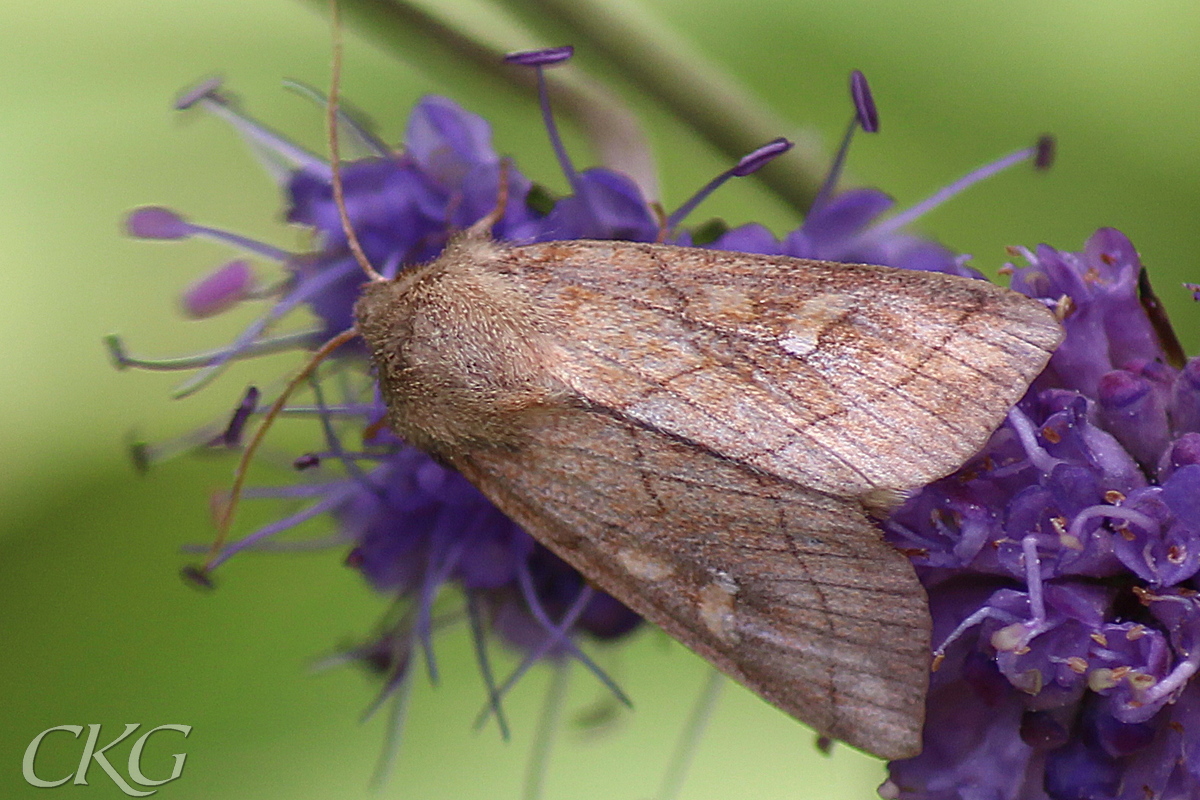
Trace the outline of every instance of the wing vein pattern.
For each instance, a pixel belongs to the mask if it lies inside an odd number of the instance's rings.
[[[864,510],[874,497],[895,495],[949,474],[976,452],[1045,364],[1062,332],[1045,307],[986,282],[876,267],[637,245],[574,241],[517,247],[496,267],[526,293],[531,306],[545,311],[546,376],[569,400],[543,414],[530,414],[521,443],[452,453],[450,460],[508,514],[600,586],[776,705],[827,735],[891,759],[918,752],[929,663],[929,621],[926,597],[907,558],[889,546]],[[620,268],[607,272],[595,265],[620,258]]]

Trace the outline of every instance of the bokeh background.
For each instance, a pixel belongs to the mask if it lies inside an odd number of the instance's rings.
[[[125,210],[153,202],[292,248],[303,241],[280,222],[279,194],[229,130],[210,118],[180,117],[169,109],[174,93],[199,78],[220,73],[257,116],[319,151],[323,146],[321,110],[279,88],[282,77],[327,83],[329,28],[319,8],[290,0],[64,0],[6,5],[0,12],[0,627],[0,797],[123,797],[94,764],[88,786],[36,791],[21,780],[20,759],[30,738],[51,725],[104,723],[106,742],[126,723],[193,725],[184,747],[171,734],[151,741],[144,769],[165,775],[171,752],[189,753],[183,778],[159,789],[163,798],[518,798],[547,674],[534,673],[512,695],[513,741],[470,725],[484,698],[463,635],[442,640],[440,687],[419,680],[398,764],[385,788],[373,795],[367,784],[385,735],[384,719],[359,723],[375,685],[351,668],[313,675],[309,666],[349,638],[367,633],[386,605],[339,563],[343,553],[244,556],[228,566],[218,592],[200,595],[177,580],[181,546],[210,537],[206,498],[228,481],[230,463],[180,460],[138,477],[125,456],[130,433],[162,439],[231,406],[254,375],[286,371],[288,361],[236,370],[196,399],[170,402],[171,377],[111,370],[99,337],[119,330],[137,351],[164,356],[223,343],[245,316],[189,324],[174,312],[179,290],[226,256],[203,243],[164,245],[126,240],[118,228]],[[682,34],[792,124],[811,126],[830,149],[847,121],[846,73],[857,66],[871,78],[882,113],[882,134],[858,139],[850,161],[853,180],[881,186],[907,206],[977,165],[1053,131],[1059,138],[1059,163],[1047,176],[1017,168],[929,215],[920,225],[994,275],[1008,245],[1044,242],[1075,250],[1098,225],[1120,226],[1138,246],[1190,353],[1200,349],[1200,312],[1179,282],[1200,280],[1200,81],[1200,14],[1191,2],[874,2],[870,0],[643,0],[639,5]],[[603,659],[636,702],[636,712],[609,715],[596,681],[577,669],[546,783],[545,798],[644,798],[652,796],[705,670],[698,660],[651,633]],[[740,689],[728,687],[696,755],[684,798],[869,798],[883,776],[882,764],[843,748],[821,757],[810,732]],[[498,146],[535,178],[562,187],[533,105],[426,56],[406,61],[351,29],[347,37],[344,93],[397,142],[410,104],[424,92],[443,92],[494,121]],[[644,99],[632,95],[659,152],[666,205],[678,204],[727,163]],[[791,228],[795,216],[750,180],[723,190],[700,213]],[[45,777],[73,770],[81,744],[55,733],[38,759]],[[461,4],[454,13],[477,22],[486,11]],[[128,742],[112,758],[122,771]],[[281,425],[279,437],[304,436]]]

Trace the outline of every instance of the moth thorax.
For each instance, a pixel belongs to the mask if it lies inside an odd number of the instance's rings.
[[[560,396],[547,377],[543,325],[522,291],[507,278],[487,271],[485,265],[466,263],[449,254],[392,282],[367,285],[355,308],[358,328],[370,350],[388,412],[388,422],[395,432],[418,447],[449,456],[465,448],[519,445],[531,414],[543,411]]]

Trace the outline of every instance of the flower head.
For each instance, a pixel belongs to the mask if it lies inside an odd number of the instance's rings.
[[[1058,306],[1067,336],[1047,368],[981,453],[959,471],[914,495],[885,525],[894,543],[909,552],[930,595],[936,651],[922,755],[892,764],[884,796],[910,798],[1007,797],[1034,800],[1189,798],[1200,794],[1199,730],[1194,713],[1200,698],[1200,603],[1195,576],[1200,568],[1200,467],[1197,463],[1196,375],[1200,360],[1177,364],[1173,337],[1162,335],[1138,254],[1124,234],[1101,228],[1077,254],[1048,247],[1018,251],[1028,266],[1011,268],[1014,288]]]
[[[345,561],[379,592],[398,597],[404,607],[370,640],[344,654],[385,674],[383,697],[407,684],[419,659],[436,676],[435,639],[447,616],[434,613],[448,586],[455,587],[476,638],[478,663],[488,685],[488,705],[503,730],[502,695],[531,664],[543,659],[581,660],[622,699],[620,691],[592,661],[580,640],[618,641],[638,627],[640,619],[530,537],[459,474],[394,436],[382,423],[387,413],[361,347],[337,350],[333,365],[309,378],[310,404],[286,406],[285,413],[311,418],[320,441],[294,459],[295,481],[251,488],[246,497],[300,501],[303,507],[215,551],[198,580],[233,556],[321,515],[334,519],[337,541],[349,550]],[[878,115],[864,78],[856,73],[850,85],[856,108],[842,148],[812,210],[797,229],[779,238],[755,223],[731,229],[718,220],[687,230],[683,220],[724,181],[749,174],[791,147],[777,139],[743,158],[670,215],[647,201],[635,180],[605,167],[576,170],[563,146],[543,91],[544,123],[572,193],[552,202],[513,166],[504,170],[485,121],[444,98],[427,96],[413,109],[402,148],[391,150],[347,118],[343,122],[373,156],[340,166],[345,211],[368,259],[386,278],[437,256],[450,237],[491,212],[504,173],[510,199],[493,235],[519,243],[578,238],[660,241],[749,252],[864,262],[977,276],[960,255],[902,230],[914,216],[994,171],[1040,152],[1030,147],[970,175],[913,210],[883,220],[893,201],[877,189],[837,190],[843,162],[854,130],[878,130]],[[329,165],[243,114],[215,82],[185,93],[180,108],[202,107],[230,122],[259,153],[287,196],[287,220],[313,232],[313,251],[289,253],[221,229],[195,224],[168,209],[144,208],[130,214],[127,230],[142,238],[176,240],[200,236],[228,243],[247,257],[223,265],[184,292],[183,305],[189,316],[210,316],[241,302],[263,302],[263,313],[226,347],[166,361],[131,357],[116,336],[107,341],[118,367],[196,370],[177,393],[189,394],[212,382],[231,361],[289,349],[304,350],[351,328],[362,279],[341,223]],[[951,481],[936,485],[912,500],[891,522],[900,544],[923,553],[917,562],[943,576],[961,570],[986,548],[982,532],[963,545],[943,521],[932,533],[918,523],[945,504],[948,518],[989,530],[993,511],[1033,473],[1005,474],[1000,487],[988,487],[976,498]],[[1054,480],[1082,504],[1100,502],[1087,495],[1089,469],[1129,477],[1141,474],[1136,460],[1119,461],[1120,443],[1094,423],[1090,408],[1057,385],[1013,413],[1042,420],[1059,413],[1065,450],[1036,463],[1077,458],[1079,469],[1058,471]],[[1056,589],[1024,602],[1015,587],[1025,577],[1023,551],[987,550],[996,596],[960,586],[956,591],[988,603],[987,625],[1033,615],[1043,623],[1073,614],[1102,618],[1103,592],[1087,595],[1090,605]],[[246,423],[269,406],[252,387],[240,400],[230,417],[166,444],[137,450],[142,464],[194,447],[240,448]],[[1141,407],[1173,397],[1149,354],[1131,379],[1149,381],[1151,401],[1134,386],[1116,386],[1109,392],[1114,416],[1142,425]],[[1188,484],[1181,483],[1170,499],[1134,496],[1129,512],[1175,524]],[[485,645],[489,632],[524,655],[521,665],[503,681],[494,680]],[[273,284],[257,284],[247,259],[274,261],[284,277]],[[1192,480],[1194,442],[1167,459],[1182,482]],[[541,71],[570,55],[558,48],[513,60]],[[1018,420],[997,458],[1020,459],[1031,436],[1017,435]],[[302,307],[316,324],[279,334],[272,330]],[[1097,569],[1122,563],[1116,547],[1088,554]],[[964,495],[960,508],[938,498],[952,490]],[[1037,498],[1029,497],[1028,513],[1041,520]],[[1022,661],[1008,671],[1028,677],[1031,669]],[[1004,695],[1002,679],[992,676],[998,698]],[[1091,535],[1096,526],[1083,522],[1080,534]],[[952,613],[937,605],[938,620]]]

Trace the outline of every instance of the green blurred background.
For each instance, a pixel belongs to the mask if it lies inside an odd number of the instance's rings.
[[[144,769],[165,776],[169,752],[188,752],[184,776],[159,790],[163,798],[518,798],[546,673],[532,675],[512,696],[513,742],[470,726],[483,697],[463,635],[442,640],[442,686],[418,685],[399,763],[386,788],[372,796],[367,784],[384,735],[383,719],[358,723],[374,686],[352,669],[312,675],[307,667],[349,637],[367,633],[385,605],[340,564],[341,553],[241,557],[225,570],[219,592],[199,595],[177,580],[181,545],[208,539],[207,496],[228,480],[229,463],[178,461],[138,478],[127,462],[123,441],[133,428],[151,439],[166,437],[229,407],[261,367],[236,370],[196,399],[169,402],[170,376],[114,372],[98,340],[117,330],[140,352],[165,355],[223,343],[246,316],[189,324],[174,313],[177,292],[227,254],[205,243],[161,245],[123,239],[118,224],[129,207],[152,202],[292,248],[303,240],[279,222],[279,194],[228,129],[209,118],[175,116],[168,106],[176,91],[201,77],[221,73],[257,116],[320,151],[322,112],[278,87],[283,76],[325,85],[329,58],[328,23],[313,8],[288,0],[70,0],[7,6],[0,13],[0,323],[4,382],[0,400],[0,797],[123,797],[94,764],[89,786],[37,791],[21,780],[20,758],[31,737],[53,725],[103,723],[105,742],[127,723],[193,725],[185,747],[172,734],[151,741]],[[814,127],[830,147],[847,121],[846,73],[857,66],[871,78],[883,117],[881,136],[859,138],[850,160],[853,179],[881,186],[907,206],[980,163],[1053,132],[1059,137],[1060,161],[1048,176],[1020,167],[926,217],[921,226],[994,274],[1008,245],[1044,242],[1075,250],[1098,225],[1120,226],[1138,246],[1190,352],[1198,350],[1197,311],[1179,281],[1199,281],[1200,214],[1200,17],[1193,2],[945,2],[646,0],[642,4],[736,76],[788,121]],[[646,635],[604,660],[638,706],[598,727],[580,721],[603,695],[591,677],[578,670],[546,784],[546,798],[644,798],[653,795],[676,733],[705,674],[700,662],[659,636]],[[844,749],[820,757],[807,730],[732,686],[723,697],[682,797],[867,798],[884,775],[880,764]],[[533,106],[435,61],[407,64],[350,31],[343,91],[397,142],[410,103],[426,91],[444,92],[494,121],[498,146],[535,178],[561,185]],[[651,126],[669,208],[727,163],[637,96],[629,98]],[[748,180],[723,190],[698,215],[764,221],[779,231],[796,224],[788,210]],[[60,732],[43,747],[38,767],[51,778],[71,771],[81,746]],[[128,741],[113,760],[122,772]]]

